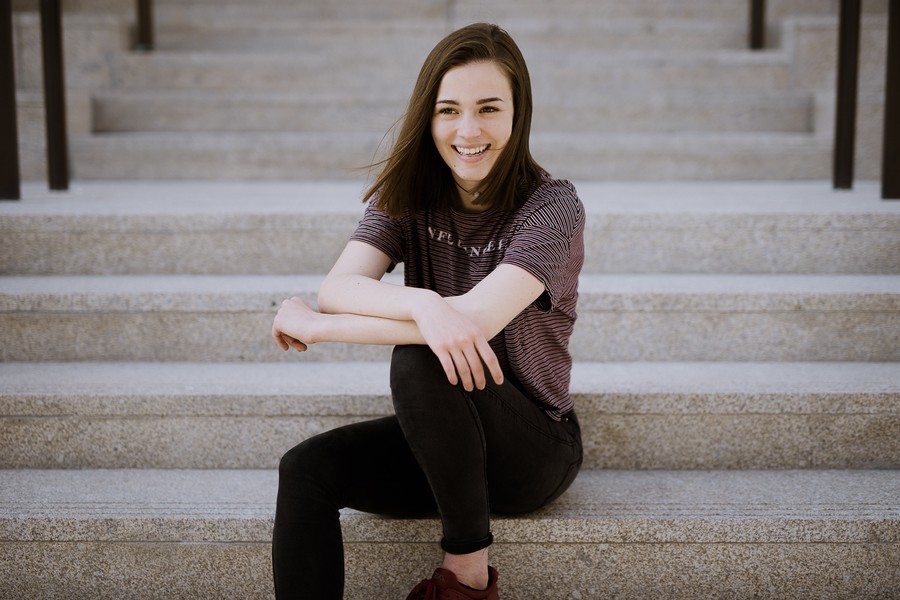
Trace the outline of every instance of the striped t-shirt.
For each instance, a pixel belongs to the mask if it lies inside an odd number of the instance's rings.
[[[574,406],[569,391],[571,360],[568,345],[576,317],[578,276],[583,263],[584,208],[573,185],[566,180],[546,179],[533,191],[519,208],[511,210],[492,208],[475,215],[452,209],[434,209],[393,219],[370,202],[360,223],[351,239],[367,243],[384,252],[392,260],[391,269],[398,263],[404,263],[405,285],[430,289],[445,297],[463,295],[502,263],[515,265],[527,271],[544,284],[545,292],[514,319],[490,342],[506,378],[510,377],[526,395],[542,405],[548,415],[557,420]]]

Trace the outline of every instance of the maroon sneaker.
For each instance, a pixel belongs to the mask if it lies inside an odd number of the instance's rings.
[[[498,573],[493,567],[489,567],[489,584],[486,590],[474,590],[463,586],[459,583],[455,574],[448,570],[441,568],[436,569],[431,579],[423,580],[412,590],[406,600],[499,600],[497,585]]]

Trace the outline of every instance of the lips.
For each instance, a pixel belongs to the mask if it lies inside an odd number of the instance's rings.
[[[477,156],[482,154],[490,147],[489,143],[488,145],[484,145],[468,147],[453,146],[454,150],[461,156],[470,157]]]

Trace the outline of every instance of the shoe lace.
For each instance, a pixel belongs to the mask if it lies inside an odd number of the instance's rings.
[[[411,591],[406,600],[439,600],[439,591],[437,587],[431,579],[426,579],[422,581]]]

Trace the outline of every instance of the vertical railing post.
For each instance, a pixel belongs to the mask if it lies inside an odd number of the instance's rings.
[[[62,20],[59,0],[41,0],[41,21],[46,129],[48,182],[51,190],[67,190],[69,185],[68,146],[66,120],[65,83],[63,57]]]
[[[18,148],[17,117],[13,34],[12,27],[12,11],[11,0],[0,0],[0,200],[18,200],[21,196]]]
[[[749,47],[753,50],[759,50],[765,48],[765,31],[766,27],[765,6],[765,0],[750,0],[749,37]]]
[[[882,199],[900,200],[900,0],[890,0],[888,12],[888,30],[886,84],[884,115],[882,181]]]
[[[860,26],[861,18],[860,0],[841,0],[840,4],[836,100],[835,133],[833,161],[833,188],[838,189],[852,189],[854,176],[855,140]]]
[[[154,28],[153,5],[152,0],[137,0],[136,31],[136,45],[138,50],[150,51],[154,49]]]

